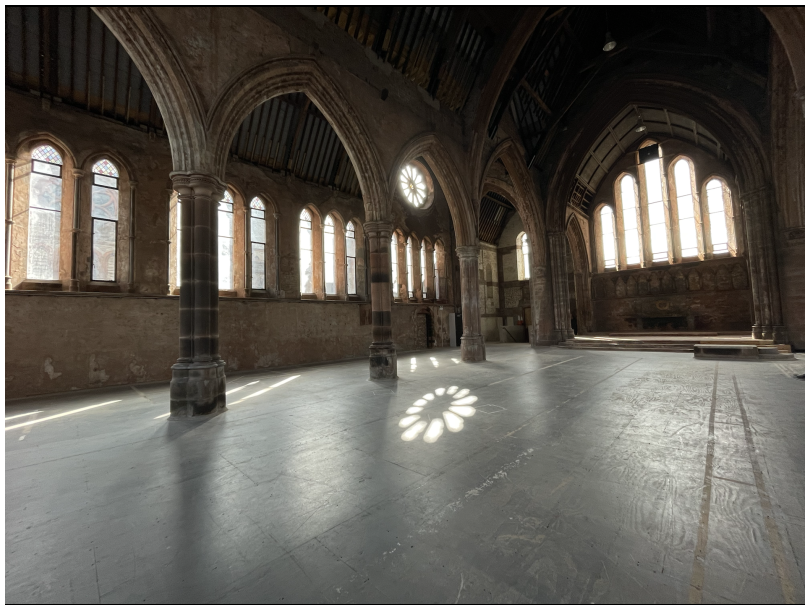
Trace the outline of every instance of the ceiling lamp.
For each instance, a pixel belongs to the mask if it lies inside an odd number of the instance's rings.
[[[613,50],[616,46],[616,42],[611,35],[608,30],[606,33],[605,43],[603,47],[603,52],[609,52]]]
[[[641,118],[640,113],[637,117],[637,124],[635,128],[635,132],[640,133],[641,133],[647,130],[646,126],[644,125],[642,117]]]

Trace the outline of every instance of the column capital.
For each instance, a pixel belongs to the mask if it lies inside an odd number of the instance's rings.
[[[83,178],[85,176],[86,172],[83,170],[74,168],[72,171],[72,176],[77,179]]]
[[[5,158],[6,165],[7,164],[15,164],[18,160],[16,156],[14,155],[7,154]]]
[[[130,180],[129,184],[131,190],[134,190],[138,184],[139,183],[135,180]]]
[[[365,233],[370,237],[374,234],[384,237],[390,237],[393,231],[393,226],[391,222],[379,221],[367,221],[363,226]]]
[[[473,258],[477,259],[480,249],[479,245],[461,245],[456,247],[456,251],[459,259],[469,259]]]
[[[213,198],[219,199],[228,186],[218,177],[211,174],[189,171],[191,172],[175,172],[169,173],[173,188],[181,195],[187,196],[196,195],[209,196]]]

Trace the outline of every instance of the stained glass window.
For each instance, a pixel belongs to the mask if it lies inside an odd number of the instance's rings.
[[[421,245],[420,258],[421,281],[422,299],[427,298],[427,284],[426,261],[426,246],[424,240]]]
[[[226,189],[223,197],[218,206],[218,237],[219,257],[218,261],[219,271],[219,290],[223,290],[228,291],[233,289],[233,243],[234,239],[233,226],[233,218],[234,202],[232,194]]]
[[[605,269],[616,269],[616,251],[615,240],[614,217],[612,209],[608,206],[604,205],[600,213],[602,238],[603,244],[603,259]]]
[[[726,201],[725,192],[728,188],[718,179],[716,178],[709,181],[706,186],[706,191],[710,231],[713,253],[725,253],[729,251],[729,228],[731,216],[730,207]]]
[[[399,298],[398,268],[398,262],[397,241],[396,236],[394,233],[391,238],[391,257],[392,279],[393,298]]]
[[[406,246],[406,259],[407,281],[408,298],[413,298],[414,296],[413,259],[412,261],[413,255],[412,238],[408,238]]]
[[[307,210],[302,210],[300,215],[299,230],[300,275],[300,290],[302,294],[311,294],[314,292],[313,285],[313,267],[312,234],[312,222],[310,214]]]
[[[324,225],[324,274],[325,292],[328,296],[336,294],[336,256],[335,227],[333,218],[330,214],[326,219]]]
[[[44,145],[35,149],[32,153],[32,166],[29,181],[29,198],[27,278],[37,280],[59,280],[59,261],[62,187],[62,158],[52,146]]]
[[[356,240],[354,223],[350,221],[347,225],[346,230],[346,241],[347,295],[357,295],[356,268]]]
[[[116,257],[117,231],[119,208],[118,170],[110,161],[104,159],[94,164],[91,207],[92,227],[92,280],[114,282],[116,274]]]
[[[681,257],[698,257],[697,227],[695,222],[694,203],[694,186],[692,175],[691,163],[685,159],[680,159],[674,166],[674,176],[678,213],[681,253]]]
[[[266,208],[262,200],[257,197],[250,202],[250,231],[251,253],[251,288],[258,290],[266,290]]]
[[[655,158],[643,164],[647,196],[647,204],[652,255],[652,262],[667,261],[669,249],[666,222],[666,209],[664,203],[663,177],[661,170],[661,158]]]
[[[634,179],[629,175],[625,175],[620,182],[620,189],[625,246],[626,261],[627,265],[641,264],[641,251],[639,231],[638,212],[638,200],[637,198]]]

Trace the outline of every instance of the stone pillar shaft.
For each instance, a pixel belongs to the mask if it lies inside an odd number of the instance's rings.
[[[486,361],[485,345],[480,330],[480,313],[478,275],[479,259],[478,261],[479,246],[457,246],[456,250],[460,264],[460,273],[462,316],[463,333],[461,339],[461,350],[462,360],[470,362]]]
[[[6,204],[5,233],[6,246],[5,251],[5,289],[12,289],[11,268],[12,231],[13,223],[13,210],[14,174],[16,158],[6,156]]]
[[[172,369],[172,379],[170,388],[171,412],[173,418],[188,417],[219,412],[225,408],[225,384],[224,363],[219,354],[218,315],[218,260],[217,207],[226,187],[217,177],[201,173],[185,172],[173,172],[171,176],[174,188],[178,193],[181,219],[180,268],[177,273],[180,280],[180,326],[179,359]]]
[[[571,325],[570,302],[564,240],[567,238],[564,232],[551,232],[548,234],[549,240],[549,248],[553,287],[553,292],[555,323],[555,330],[560,341],[564,341],[575,338]]]
[[[391,320],[391,306],[392,298],[390,244],[392,231],[392,223],[378,222],[366,222],[364,228],[368,238],[370,269],[370,289],[372,309],[372,331],[373,341],[370,347],[370,379],[397,378],[397,364],[396,351],[392,341]]]

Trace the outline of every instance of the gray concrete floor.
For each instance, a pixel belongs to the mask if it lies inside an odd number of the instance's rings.
[[[564,350],[488,344],[488,363],[459,364],[459,350],[443,349],[400,356],[398,382],[368,382],[365,361],[229,377],[229,412],[193,423],[167,420],[168,386],[118,388],[11,403],[6,409],[6,603],[226,602],[231,603],[407,602],[462,603],[495,602],[804,602],[804,383],[791,375],[804,370],[804,359],[789,363],[697,361],[687,354]],[[453,386],[470,394],[454,399],[435,390]],[[407,414],[419,399],[426,403],[419,413]]]

